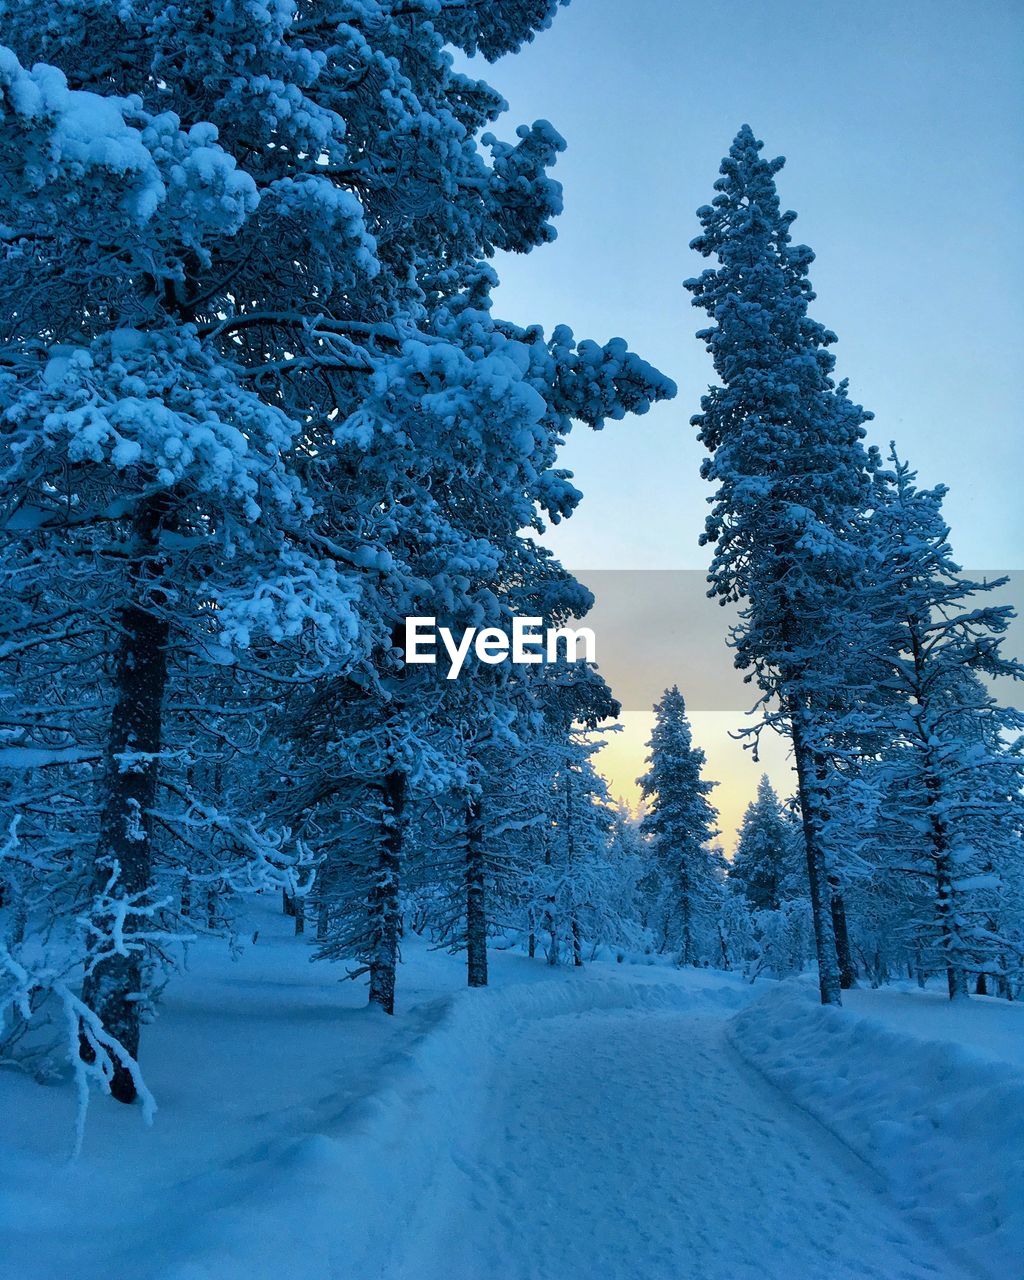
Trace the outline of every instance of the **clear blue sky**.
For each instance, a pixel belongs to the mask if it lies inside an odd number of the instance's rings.
[[[816,250],[814,315],[838,332],[838,372],[850,379],[853,396],[876,413],[871,436],[884,445],[892,437],[928,483],[947,482],[954,548],[965,566],[980,569],[1024,568],[1024,433],[1021,421],[1024,342],[1024,1],[873,0],[827,5],[800,0],[725,0],[699,5],[673,0],[575,0],[531,47],[482,71],[511,103],[503,127],[548,117],[569,141],[555,171],[566,189],[558,241],[527,256],[500,260],[499,313],[523,322],[569,323],[578,334],[602,339],[619,334],[677,380],[677,401],[595,435],[580,427],[565,454],[586,497],[578,513],[550,538],[564,562],[574,569],[704,568],[708,553],[697,546],[708,490],[697,474],[703,452],[687,422],[713,372],[693,333],[701,321],[681,285],[704,264],[686,247],[697,230],[694,210],[711,199],[721,157],[744,121],[787,163],[778,180],[784,205],[799,211],[795,234]],[[759,773],[728,734],[743,718],[726,711],[694,715],[695,734],[707,747],[727,842]],[[641,771],[649,717],[632,715],[606,759],[616,793]],[[765,761],[781,790],[792,787],[781,743]],[[686,693],[685,644],[677,680]]]
[[[588,500],[554,544],[572,568],[699,567],[705,560],[695,543],[706,494],[696,474],[702,452],[686,422],[712,372],[693,332],[700,321],[680,283],[702,265],[686,246],[697,230],[694,209],[710,199],[720,159],[741,123],[749,121],[770,152],[788,157],[779,181],[784,204],[799,211],[795,234],[815,249],[816,316],[839,333],[838,363],[856,398],[877,413],[873,431],[883,442],[894,436],[928,482],[945,480],[957,554],[975,567],[1024,566],[1022,383],[1024,368],[1024,3],[1001,0],[872,0],[826,5],[799,0],[723,0],[697,5],[675,0],[575,0],[531,46],[484,72],[511,103],[507,123],[549,118],[570,144],[556,168],[567,200],[556,243],[522,258],[501,261],[500,311],[514,319],[570,323],[579,333],[601,339],[619,333],[678,380],[681,397],[641,422],[629,421],[588,440],[583,430],[567,454]]]

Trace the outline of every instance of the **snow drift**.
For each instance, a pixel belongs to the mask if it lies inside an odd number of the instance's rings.
[[[949,1251],[994,1280],[1020,1280],[1024,1275],[1024,1069],[1016,1062],[1005,1062],[950,1039],[925,1039],[850,1010],[820,1006],[812,989],[798,981],[773,986],[731,1020],[730,1036],[739,1053],[767,1079],[884,1177],[899,1208],[933,1233]]]

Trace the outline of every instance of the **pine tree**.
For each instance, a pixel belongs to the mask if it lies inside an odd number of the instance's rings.
[[[701,777],[706,755],[693,745],[684,699],[677,686],[668,689],[654,708],[656,721],[649,745],[648,772],[637,781],[649,806],[642,823],[642,832],[651,839],[664,887],[667,932],[678,940],[679,964],[695,964],[708,953],[705,936],[716,913],[721,884],[720,867],[716,852],[708,846],[717,834],[716,812],[708,797],[716,784]]]
[[[46,703],[69,669],[87,713],[66,718],[55,737],[45,716],[26,725],[22,744],[36,768],[58,769],[69,759],[92,759],[101,804],[88,814],[95,844],[90,867],[75,867],[88,887],[82,1055],[118,1099],[131,1102],[138,1089],[139,1025],[150,985],[146,975],[168,935],[156,876],[157,828],[211,807],[177,778],[178,802],[164,803],[169,777],[165,703],[187,668],[218,669],[229,650],[252,657],[266,639],[306,642],[344,662],[357,628],[343,577],[289,537],[312,507],[293,452],[301,427],[258,393],[235,359],[200,339],[195,291],[215,260],[232,256],[256,217],[260,190],[206,123],[189,126],[138,99],[94,93],[77,14],[54,10],[50,25],[20,4],[4,32],[30,52],[40,31],[66,49],[81,75],[40,64],[28,71],[9,50],[0,55],[0,79],[8,113],[0,183],[4,228],[1,402],[5,426],[0,480],[4,513],[5,652],[38,654],[32,673],[15,686],[36,689]],[[29,576],[48,584],[43,600]]]
[[[487,984],[487,940],[498,909],[514,914],[533,874],[532,847],[544,831],[544,817],[552,803],[553,776],[565,756],[574,756],[574,721],[592,727],[618,710],[600,677],[591,671],[577,679],[563,663],[520,667],[475,665],[471,680],[457,683],[448,690],[445,712],[456,732],[467,781],[465,792],[456,796],[462,838],[454,843],[464,872],[453,865],[448,868],[447,915],[441,928],[452,946],[465,946],[469,986]],[[594,599],[546,550],[519,536],[504,548],[503,564],[494,585],[507,627],[515,616],[538,618],[542,629],[565,626],[585,616]]]
[[[703,230],[691,246],[705,257],[716,256],[720,265],[687,282],[695,306],[705,309],[712,324],[697,335],[706,343],[721,382],[702,398],[701,411],[693,420],[710,455],[702,465],[702,476],[718,485],[702,541],[715,547],[709,577],[713,596],[741,604],[741,620],[732,637],[736,662],[761,688],[762,723],[784,730],[792,739],[798,777],[823,1003],[841,1002],[826,845],[829,757],[836,717],[845,711],[846,659],[852,646],[847,610],[862,568],[858,521],[868,496],[868,459],[861,442],[866,414],[832,378],[834,334],[809,318],[811,250],[790,240],[795,213],[781,211],[775,178],[785,161],[761,158],[762,145],[744,125],[723,162],[714,203],[697,211]]]
[[[53,818],[16,855],[38,878],[63,879],[64,817],[77,814],[78,884],[90,882],[82,1053],[122,1099],[134,1096],[140,1013],[176,927],[167,917],[158,866],[210,869],[187,837],[197,829],[229,833],[260,870],[294,880],[303,855],[287,830],[266,830],[256,789],[207,767],[221,748],[197,745],[186,716],[216,686],[226,713],[274,693],[297,707],[347,700],[362,713],[351,744],[312,734],[323,750],[281,794],[307,790],[316,811],[289,817],[323,836],[323,817],[351,782],[380,858],[365,884],[379,1002],[391,1003],[406,818],[437,754],[420,730],[432,701],[396,693],[395,626],[410,613],[431,613],[458,625],[499,618],[489,580],[517,531],[568,515],[580,496],[555,460],[573,420],[595,426],[672,394],[672,384],[615,340],[603,346],[500,322],[491,315],[492,255],[549,242],[562,193],[547,171],[565,144],[546,121],[519,129],[512,144],[485,132],[504,107],[494,89],[454,70],[446,40],[495,59],[548,25],[557,6],[547,1],[391,11],[370,0],[326,12],[242,4],[43,6],[4,0],[0,87],[7,117],[0,161],[2,331],[0,335],[0,409],[6,418],[0,476],[4,547],[3,648],[26,695],[12,715],[57,701],[74,672],[75,711],[33,722],[11,746],[35,776],[9,792],[11,812],[22,817],[42,793],[62,796]],[[82,811],[70,797],[100,785],[100,809]],[[350,751],[366,772],[359,778],[333,758]],[[224,796],[251,807],[234,817],[223,813]],[[273,745],[296,741],[295,727],[275,729]],[[87,812],[93,853],[79,850]],[[446,755],[441,780],[458,773]]]
[[[888,696],[879,709],[891,736],[875,775],[885,795],[876,815],[893,863],[928,885],[933,918],[918,922],[926,953],[939,957],[951,998],[966,994],[968,971],[1000,973],[1000,954],[1014,949],[994,929],[999,885],[997,864],[1019,858],[1024,760],[1009,736],[1024,728],[1024,715],[1000,705],[979,676],[1024,679],[1024,667],[1001,654],[1002,639],[1013,616],[1012,607],[977,601],[1007,580],[979,582],[965,578],[953,559],[941,507],[946,488],[917,489],[914,474],[892,448],[890,471],[878,471],[870,530],[875,570],[873,589],[866,594],[863,641],[879,667]]]
[[[590,759],[600,745],[584,731],[574,733],[552,749],[558,760],[551,774],[541,858],[535,862],[528,884],[528,915],[536,920],[547,939],[547,962],[554,967],[570,958],[576,968],[584,964],[584,942],[593,946],[624,941],[623,922],[616,912],[615,877],[610,853],[613,812],[608,799],[607,786]]]
[[[782,807],[767,775],[762,775],[758,785],[756,800],[749,805],[743,817],[737,848],[729,870],[729,880],[742,890],[753,910],[777,910],[784,896],[787,852],[787,834],[782,814]]]

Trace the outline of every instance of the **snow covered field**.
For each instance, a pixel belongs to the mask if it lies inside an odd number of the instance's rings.
[[[268,905],[258,918],[259,940],[234,964],[214,946],[198,947],[147,1041],[147,1072],[161,1108],[150,1131],[134,1111],[95,1099],[81,1159],[67,1164],[74,1106],[71,1091],[0,1073],[2,1280],[90,1280],[118,1276],[174,1280],[237,1280],[295,1274],[311,1280],[735,1280],[851,1277],[896,1280],[1024,1276],[1021,1163],[1024,1105],[1024,1010],[988,1000],[954,1011],[927,993],[857,992],[844,1012],[820,1009],[805,983],[747,985],[728,974],[604,963],[554,971],[514,953],[492,954],[493,988],[467,992],[460,961],[409,942],[397,1018],[363,1008],[364,991],[327,965],[308,965],[309,948]]]

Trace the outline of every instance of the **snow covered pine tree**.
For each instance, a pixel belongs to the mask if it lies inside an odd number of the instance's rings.
[[[716,256],[720,266],[686,282],[696,306],[706,311],[713,324],[697,334],[707,345],[722,385],[711,388],[693,421],[711,456],[702,463],[702,476],[718,485],[702,541],[715,547],[709,574],[712,595],[741,604],[741,620],[732,635],[736,665],[750,672],[762,691],[763,723],[785,731],[793,740],[806,845],[822,1003],[842,1002],[826,844],[830,736],[845,689],[843,658],[849,651],[848,609],[864,560],[855,525],[868,500],[868,456],[861,441],[869,414],[848,399],[845,384],[832,381],[834,334],[809,318],[811,249],[790,242],[794,212],[781,212],[775,179],[785,160],[761,158],[762,144],[745,124],[722,163],[714,201],[697,212],[704,231],[691,244],[703,257]]]
[[[753,910],[778,910],[782,899],[787,870],[788,836],[781,805],[767,775],[762,775],[758,785],[756,800],[749,805],[743,817],[736,851],[729,869],[729,878],[743,891]]]
[[[415,611],[476,623],[496,613],[489,583],[511,531],[567,515],[580,497],[554,459],[573,419],[597,426],[673,393],[672,384],[615,340],[603,346],[502,323],[489,314],[495,250],[525,251],[552,238],[561,189],[545,173],[564,144],[547,122],[521,128],[511,146],[482,131],[504,108],[493,89],[454,71],[446,43],[493,58],[514,50],[551,22],[557,0],[402,8],[358,0],[341,13],[238,2],[48,6],[2,0],[3,35],[14,51],[0,54],[2,258],[3,532],[10,590],[4,637],[8,655],[35,652],[39,681],[11,681],[37,707],[43,690],[96,687],[85,741],[65,719],[22,728],[16,760],[33,768],[93,770],[104,778],[93,856],[73,873],[91,880],[84,1005],[75,1012],[95,1074],[126,1101],[136,1093],[139,1026],[154,963],[177,930],[153,871],[157,855],[188,870],[184,827],[223,823],[222,794],[257,800],[204,767],[188,778],[193,742],[168,739],[170,702],[200,707],[202,683],[237,678],[233,705],[266,680],[291,697],[329,677],[369,691],[364,741],[383,742],[376,720],[422,719],[426,705],[394,697],[396,623]],[[253,811],[239,816],[240,846],[268,874],[288,877],[301,857]],[[403,793],[425,761],[406,766],[414,737],[384,771]],[[67,859],[46,866],[29,851],[33,874],[67,880]],[[176,799],[158,811],[156,797],[173,785]],[[389,920],[400,885],[388,880]],[[388,973],[377,986],[388,1004]]]
[[[20,717],[19,759],[40,770],[95,759],[101,795],[91,869],[62,859],[49,868],[57,878],[88,881],[84,1005],[76,1008],[84,1061],[121,1101],[135,1098],[140,1017],[147,1004],[146,968],[168,934],[153,874],[158,765],[168,759],[162,721],[166,689],[189,663],[213,669],[260,637],[310,637],[312,644],[343,658],[355,635],[351,588],[287,534],[313,507],[289,455],[301,427],[255,392],[236,362],[204,343],[195,324],[203,274],[233,254],[260,201],[257,185],[217,143],[216,129],[204,123],[183,130],[174,114],[148,110],[140,100],[70,89],[62,72],[44,64],[27,71],[10,51],[2,51],[0,69],[4,111],[0,182],[4,229],[1,397],[4,425],[2,469],[6,653],[34,654],[36,679],[11,681],[50,705],[101,704],[82,722],[66,711],[55,729],[45,709]],[[5,34],[64,31],[75,59],[91,51],[76,20],[62,12],[49,28],[28,5],[5,15]],[[80,830],[55,843],[78,849]],[[185,795],[186,811],[203,798]]]
[[[1000,705],[979,676],[1024,679],[1024,666],[1001,653],[1002,639],[1014,614],[1012,607],[975,600],[1004,585],[1006,578],[980,582],[967,579],[953,559],[941,507],[946,488],[918,489],[915,475],[892,447],[890,470],[877,472],[870,530],[875,572],[873,587],[863,594],[862,641],[880,668],[879,684],[893,696],[880,703],[877,716],[886,724],[888,745],[872,775],[882,795],[877,810],[877,839],[885,850],[884,865],[902,870],[916,888],[907,895],[915,903],[917,885],[926,884],[933,915],[914,921],[914,931],[923,949],[918,961],[945,969],[949,998],[967,994],[967,973],[989,974],[1005,986],[1011,954],[1015,971],[1022,962],[1020,943],[999,932],[1000,894],[1018,880],[1024,813],[1021,792],[1024,768],[1020,737],[1024,714]]]
[[[684,699],[677,686],[668,689],[654,708],[656,721],[649,745],[649,771],[638,780],[642,795],[649,805],[641,826],[642,833],[650,837],[662,884],[662,933],[664,946],[676,938],[680,965],[698,964],[717,948],[707,940],[716,933],[717,910],[722,889],[722,866],[718,851],[708,846],[717,834],[717,812],[708,798],[716,783],[704,779],[701,772],[706,761],[704,752],[693,745]]]

